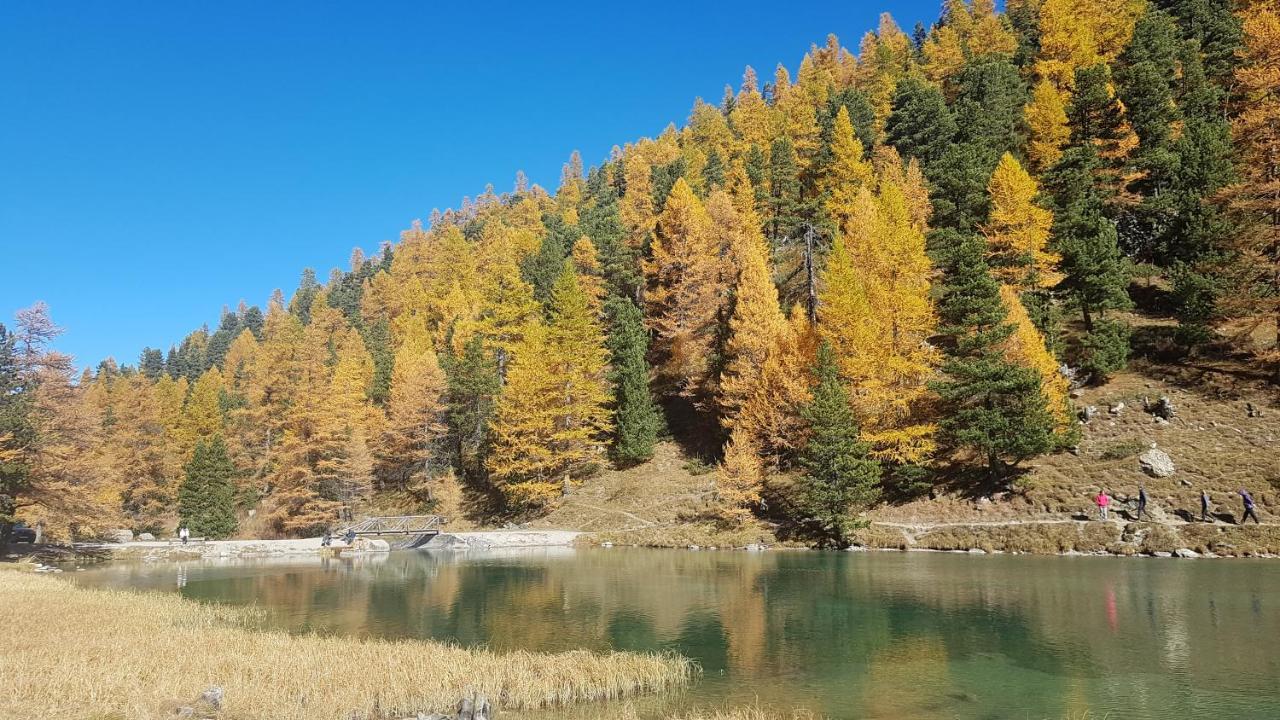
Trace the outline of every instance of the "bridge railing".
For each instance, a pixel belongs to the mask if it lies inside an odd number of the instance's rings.
[[[411,516],[389,516],[369,517],[339,532],[343,534],[350,532],[360,535],[406,534],[420,534],[437,531],[445,519],[437,515],[413,515]]]

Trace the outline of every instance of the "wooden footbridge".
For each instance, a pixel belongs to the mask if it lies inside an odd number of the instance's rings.
[[[376,537],[391,536],[386,538],[397,549],[417,548],[429,541],[440,533],[440,527],[446,521],[439,515],[417,515],[415,516],[386,516],[370,517],[337,532],[337,538],[352,534],[358,537]]]

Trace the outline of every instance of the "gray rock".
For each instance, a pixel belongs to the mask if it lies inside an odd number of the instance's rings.
[[[1200,554],[1188,548],[1180,548],[1175,551],[1176,556],[1180,558],[1185,558],[1192,559],[1201,557]]]
[[[212,686],[201,693],[199,700],[207,704],[215,710],[220,710],[224,699],[224,689],[218,686]]]
[[[1070,391],[1069,396],[1074,399],[1078,399],[1083,396],[1084,393],[1083,390],[1077,388]]]
[[[1079,418],[1084,424],[1088,425],[1097,414],[1097,407],[1090,405],[1084,407],[1079,413]]]
[[[113,542],[123,543],[134,541],[134,533],[128,529],[113,529],[105,532],[104,534],[107,539]]]
[[[1149,476],[1157,478],[1163,478],[1171,476],[1175,471],[1174,463],[1168,454],[1161,450],[1153,448],[1142,453],[1138,459],[1141,470]]]
[[[356,537],[352,549],[359,552],[389,552],[391,548],[388,542],[379,538]]]
[[[154,541],[155,539],[154,534],[144,532],[137,535],[137,539],[141,541]]]
[[[972,548],[968,550],[968,554],[986,554],[986,551],[980,548]]]
[[[1125,407],[1125,402],[1117,402],[1110,405],[1108,409],[1108,412],[1113,415],[1118,415],[1122,413]]]
[[[1174,557],[1172,553],[1165,551],[1158,551],[1153,553],[1153,557],[1164,558],[1169,558]]]

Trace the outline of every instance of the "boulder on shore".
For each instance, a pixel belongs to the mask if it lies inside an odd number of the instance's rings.
[[[105,532],[104,537],[111,542],[124,543],[134,541],[134,533],[129,529],[112,529]]]
[[[357,537],[353,544],[352,549],[359,552],[389,552],[391,548],[388,541],[378,538]]]
[[[1156,448],[1152,448],[1142,453],[1138,458],[1140,469],[1149,476],[1157,478],[1163,478],[1171,476],[1175,471],[1175,466],[1170,456],[1165,452]]]
[[[144,532],[137,535],[137,539],[140,541],[154,541],[155,539],[154,534]]]

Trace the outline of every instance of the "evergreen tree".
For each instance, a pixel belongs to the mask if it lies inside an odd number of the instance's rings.
[[[154,382],[165,374],[165,368],[164,357],[161,351],[148,347],[143,349],[139,361],[139,369],[145,377]]]
[[[610,354],[610,381],[613,386],[613,414],[614,436],[612,455],[618,463],[625,466],[645,462],[652,457],[657,435],[661,428],[662,420],[649,388],[649,368],[646,358],[648,350],[648,336],[643,325],[643,315],[633,302],[626,297],[612,296],[604,303],[609,329],[607,344]]]
[[[802,203],[798,161],[794,146],[784,135],[773,142],[770,153],[768,210],[765,222],[767,237],[775,248],[791,236],[804,219]]]
[[[971,449],[984,459],[989,472],[998,473],[1007,461],[1015,464],[1029,457],[1049,451],[1054,445],[1054,419],[1041,388],[1042,379],[1035,369],[1007,360],[1005,346],[1015,329],[1001,300],[999,288],[986,265],[984,242],[972,235],[957,240],[940,311],[948,344],[942,369],[943,379],[930,384],[946,407],[941,426],[945,437],[956,447]]]
[[[474,335],[466,344],[460,356],[446,355],[444,366],[448,383],[448,407],[447,414],[451,444],[461,475],[469,479],[478,480],[484,477],[483,471],[489,447],[488,427],[501,386],[497,360],[484,346],[482,338]]]
[[[234,505],[234,487],[233,480],[235,469],[228,455],[226,444],[221,436],[217,435],[210,441],[201,440],[197,442],[192,458],[185,468],[185,477],[179,488],[178,497],[179,524],[188,528],[193,535],[214,538],[224,538],[234,533],[237,527]]]
[[[879,497],[880,464],[869,456],[870,446],[860,439],[857,419],[852,412],[848,392],[840,378],[835,357],[830,345],[824,342],[819,349],[813,373],[815,381],[812,400],[801,412],[809,428],[809,435],[801,455],[801,466],[804,472],[799,484],[800,506],[804,513],[803,523],[820,543],[841,547],[848,546],[848,533],[856,526],[855,513],[870,507]]]
[[[1092,145],[1070,148],[1045,179],[1046,188],[1053,202],[1054,218],[1053,230],[1054,247],[1062,256],[1061,268],[1064,278],[1057,288],[1080,309],[1087,333],[1093,332],[1095,318],[1109,310],[1130,307],[1127,290],[1130,274],[1129,263],[1120,252],[1115,224],[1105,216],[1102,199],[1093,178],[1097,160]]]
[[[32,387],[23,370],[17,346],[17,337],[0,322],[0,548],[7,543],[14,523],[18,499],[30,486],[30,452],[37,439],[37,428],[31,416]]]
[[[921,78],[909,77],[899,83],[893,97],[892,111],[885,124],[886,141],[895,147],[904,159],[917,159],[928,174],[954,141],[957,131],[957,125],[941,91]]]
[[[224,308],[217,330],[210,336],[208,344],[206,362],[209,367],[222,367],[228,350],[243,328],[239,316]]]
[[[256,339],[261,340],[265,321],[265,318],[260,308],[255,305],[247,308],[243,314],[241,321],[242,325],[253,333]]]
[[[306,267],[302,273],[297,290],[289,303],[289,311],[296,316],[304,326],[310,323],[310,312],[315,296],[320,292],[321,287],[317,280],[315,270]]]

